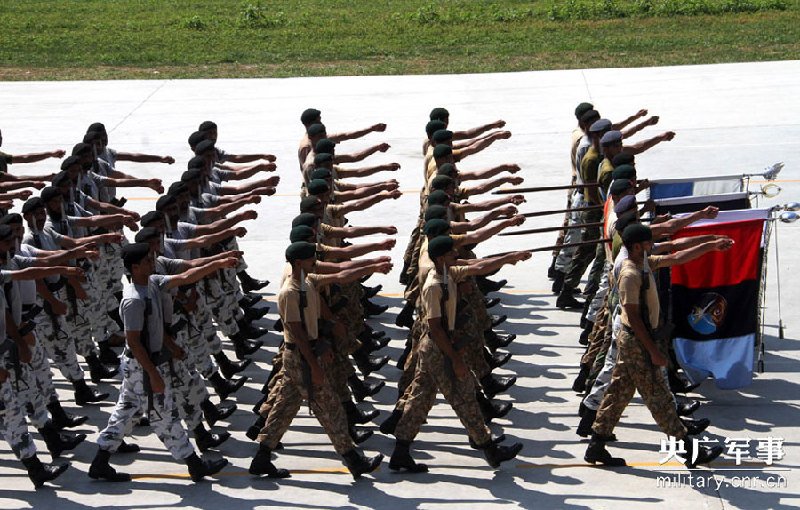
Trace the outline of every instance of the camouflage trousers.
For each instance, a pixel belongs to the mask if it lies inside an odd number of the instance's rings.
[[[187,325],[179,334],[179,338],[184,341],[186,348],[187,362],[200,373],[203,377],[208,378],[218,371],[218,366],[212,355],[221,350],[221,344],[206,309],[204,300],[200,298],[197,302],[197,308],[189,312],[180,312],[177,317],[186,319]]]
[[[611,262],[607,260],[604,260],[603,272],[600,278],[598,290],[596,292],[593,297],[588,311],[586,315],[587,320],[594,322],[598,313],[599,313],[605,302],[610,289],[609,282],[609,275],[613,267]],[[601,243],[599,247],[603,249]]]
[[[267,397],[259,409],[259,415],[264,418],[268,416],[270,411],[274,405],[277,394],[277,391],[273,391],[276,386],[281,383],[284,376],[283,362],[284,346],[285,345],[282,341],[278,351],[273,358],[272,363],[272,375],[266,384],[267,386]]]
[[[639,341],[629,329],[623,327],[618,338],[618,351],[617,363],[613,370],[611,380],[600,406],[592,428],[595,433],[604,436],[611,435],[624,410],[637,390],[663,433],[681,439],[686,436],[686,429],[678,417],[671,392],[663,372],[650,361],[649,356]]]
[[[37,342],[41,342],[46,354],[67,380],[72,382],[84,379],[84,373],[78,361],[75,342],[70,337],[63,315],[50,315],[42,311],[34,320],[36,324],[35,333]]]
[[[425,335],[420,342],[418,363],[414,378],[408,390],[409,394],[400,420],[395,431],[396,438],[401,441],[413,441],[434,403],[438,389],[454,410],[471,438],[479,445],[489,444],[490,432],[486,425],[475,395],[475,383],[474,376],[470,374],[462,378],[449,374],[445,362],[445,356],[429,336]]]
[[[37,377],[37,372],[41,372],[40,367],[46,360],[41,347],[30,346],[32,353],[31,363],[20,362],[16,368],[12,362],[11,353],[7,353],[3,360],[3,365],[10,374],[7,382],[12,388],[20,405],[24,406],[25,412],[32,425],[37,428],[43,428],[49,420],[48,409],[47,411],[48,395],[44,392],[54,391],[51,380],[49,383],[50,389],[45,388],[44,376]]]
[[[205,295],[205,299],[210,311],[220,330],[225,336],[230,337],[236,335],[239,331],[236,314],[238,310],[238,304],[235,299],[235,295],[233,299],[223,288],[220,278],[206,278],[207,284]]]
[[[616,339],[612,338],[610,345],[606,353],[603,366],[592,383],[589,393],[583,400],[584,404],[591,410],[598,410],[611,381],[618,354]]]
[[[605,339],[609,332],[609,316],[607,303],[607,299],[605,304],[596,317],[589,335],[587,348],[581,359],[581,364],[586,365],[590,367],[594,365],[599,353],[605,350],[604,347],[607,347]]]
[[[108,246],[101,248],[101,256],[96,262],[92,271],[87,276],[87,284],[86,291],[89,296],[88,303],[88,314],[92,336],[96,342],[103,341],[114,335],[122,335],[119,324],[110,317],[108,311],[118,308],[119,304],[114,294],[114,286],[112,282],[116,260],[109,258]]]
[[[144,388],[144,372],[138,360],[123,355],[121,365],[123,377],[118,400],[105,429],[100,432],[97,441],[99,448],[113,452],[117,450],[137,411],[147,403],[147,395]],[[188,432],[183,426],[168,364],[163,362],[156,367],[165,384],[165,393],[153,394],[153,410],[149,417],[151,426],[158,437],[176,460],[185,459],[194,453],[194,449],[189,440]]]
[[[569,210],[572,206],[572,199],[574,190],[570,189],[571,190],[567,190],[566,199],[566,204],[565,208]],[[567,230],[560,230],[555,245],[560,246],[564,243],[565,237]],[[563,224],[561,225],[565,227],[569,225],[570,217],[570,213],[569,211],[564,214]],[[553,258],[557,258],[560,252],[560,248],[555,248],[552,253]],[[571,183],[573,186],[577,179],[573,176]]]
[[[201,403],[210,397],[203,378],[191,362],[188,355],[188,349],[182,345],[182,347],[188,356],[181,360],[176,358],[172,360],[172,368],[174,372],[174,393],[182,418],[186,424],[188,429],[192,430],[202,423],[203,415]]]
[[[565,276],[564,285],[564,289],[572,289],[577,288],[584,273],[592,262],[598,256],[597,249],[600,244],[589,244],[577,247]],[[574,229],[582,231],[580,242],[586,242],[600,239],[601,233],[599,227],[588,227],[581,229]],[[583,211],[581,221],[583,224],[596,223],[603,220],[603,214],[601,210]],[[605,251],[603,250],[600,255],[603,263],[605,258]],[[599,279],[600,274],[599,272],[595,275]]]
[[[566,273],[577,248],[574,247],[560,248],[556,261],[555,268],[560,271]],[[575,228],[563,231],[562,244],[570,244],[580,241],[581,229]],[[575,191],[572,195],[571,209],[578,208],[586,205],[583,199],[583,195]],[[582,223],[581,212],[570,212],[568,224],[571,226]]]
[[[417,312],[417,317],[414,321],[407,341],[411,342],[411,347],[403,368],[403,372],[398,383],[398,392],[399,398],[396,407],[401,410],[404,407],[406,394],[407,390],[414,378],[417,364],[419,343],[426,331],[425,326],[419,316],[420,309],[418,307]]]
[[[275,401],[266,417],[266,421],[258,436],[258,442],[270,448],[274,449],[287,430],[299,410],[303,400],[308,400],[310,407],[323,429],[329,437],[337,453],[343,455],[353,449],[354,445],[349,434],[347,421],[343,407],[329,384],[312,387],[310,399],[303,371],[303,359],[298,349],[285,348],[283,356],[283,375],[269,394]]]
[[[405,251],[403,259],[405,265],[408,265],[410,270],[410,265],[414,256],[414,252],[418,245],[419,240],[424,223],[420,217],[417,221],[415,226],[411,233],[410,237],[409,242]],[[409,274],[408,272],[405,274]]]
[[[26,459],[36,455],[36,448],[32,437],[29,431],[26,419],[24,405],[18,399],[10,380],[0,383],[0,432],[8,443],[15,456],[20,459]]]
[[[358,339],[358,335],[364,330],[364,322],[365,318],[363,306],[361,302],[364,295],[361,287],[358,282],[353,282],[341,285],[341,295],[348,299],[347,305],[337,312],[335,316],[337,322],[342,324],[347,333],[346,338],[338,339],[336,341],[340,351],[347,355],[351,354],[361,347],[361,343]],[[333,297],[332,302],[336,301],[339,297]]]

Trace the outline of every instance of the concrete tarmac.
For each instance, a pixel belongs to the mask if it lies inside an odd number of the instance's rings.
[[[161,178],[166,185],[178,179],[191,156],[186,139],[202,120],[214,120],[219,126],[218,146],[231,153],[269,152],[278,156],[279,192],[256,206],[260,218],[245,225],[250,232],[241,243],[252,275],[273,280],[263,295],[272,310],[259,324],[268,328],[277,317],[276,295],[291,218],[298,213],[300,175],[295,151],[303,132],[298,116],[307,107],[319,108],[329,132],[347,131],[386,121],[388,130],[339,145],[338,153],[353,152],[383,141],[391,144],[390,152],[370,157],[365,165],[396,161],[403,166],[398,172],[365,178],[366,182],[396,177],[405,193],[400,199],[348,216],[352,225],[397,225],[394,272],[370,278],[369,285],[384,285],[377,302],[390,305],[390,311],[370,323],[393,338],[385,353],[398,358],[407,332],[394,326],[403,291],[397,280],[408,236],[416,220],[422,165],[421,145],[430,108],[447,106],[456,131],[503,118],[514,136],[459,164],[462,170],[475,170],[501,163],[519,163],[527,186],[557,185],[569,183],[569,143],[574,107],[581,101],[592,101],[604,117],[619,121],[644,107],[661,120],[634,137],[635,141],[672,129],[678,136],[636,158],[640,176],[649,178],[756,173],[781,160],[786,165],[777,182],[782,191],[778,198],[757,200],[762,207],[800,200],[800,61],[637,69],[598,69],[474,75],[304,78],[277,79],[0,83],[3,151],[17,154],[62,148],[69,151],[93,121],[106,123],[112,148],[122,151],[173,155],[175,165],[119,163],[118,169],[142,177]],[[114,455],[113,464],[135,476],[128,484],[97,483],[87,477],[98,429],[104,427],[113,404],[76,408],[70,386],[58,375],[57,385],[66,409],[89,414],[86,442],[64,456],[73,466],[54,483],[36,492],[6,443],[0,444],[0,508],[268,508],[610,508],[797,508],[800,504],[800,338],[796,265],[800,265],[800,225],[778,225],[780,265],[774,243],[770,247],[765,323],[766,372],[757,374],[751,387],[723,392],[709,379],[692,396],[704,404],[694,416],[710,418],[709,438],[750,440],[752,457],[759,438],[783,438],[785,457],[768,467],[749,458],[739,466],[729,452],[708,468],[690,472],[680,464],[661,465],[660,442],[664,437],[637,395],[615,431],[620,440],[608,446],[612,454],[625,457],[630,466],[617,469],[590,467],[582,460],[587,443],[575,434],[579,396],[570,390],[583,348],[578,343],[578,313],[557,310],[546,274],[550,253],[537,253],[530,261],[504,269],[494,278],[508,278],[509,284],[498,294],[503,304],[493,311],[510,317],[498,330],[519,335],[508,348],[514,359],[496,373],[518,376],[518,383],[499,399],[515,402],[513,412],[490,427],[525,445],[519,457],[495,471],[468,444],[462,427],[447,403],[439,398],[414,445],[415,457],[431,466],[428,475],[395,474],[384,463],[381,470],[354,483],[305,405],[295,420],[274,463],[292,470],[292,478],[284,480],[254,479],[246,471],[256,446],[243,435],[255,416],[250,413],[280,337],[272,331],[246,374],[252,381],[233,397],[241,409],[231,419],[232,438],[209,457],[226,456],[232,463],[219,477],[193,485],[184,466],[173,461],[154,435],[139,427],[133,433],[142,453]],[[494,238],[476,250],[482,254],[554,244],[555,234]],[[380,422],[392,408],[399,371],[391,363],[372,376],[388,383],[369,405],[381,410]],[[562,208],[564,191],[530,194],[521,212]],[[154,207],[155,193],[147,189],[123,190],[130,208],[143,214]],[[58,170],[58,162],[52,160],[10,167],[14,174],[39,174]],[[377,434],[363,445],[366,452],[391,454],[394,440]],[[781,284],[785,339],[778,339],[777,279]],[[561,217],[541,217],[525,222],[527,228],[555,225]],[[35,435],[42,461],[51,459],[39,437]],[[116,385],[102,384],[102,388],[116,397]],[[763,184],[753,179],[751,191]]]

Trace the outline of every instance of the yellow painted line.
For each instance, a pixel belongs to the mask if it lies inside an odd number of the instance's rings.
[[[579,463],[571,463],[567,464],[520,464],[514,467],[522,469],[548,469],[571,468],[593,467],[600,466],[602,464]],[[651,462],[633,462],[619,467],[681,467],[685,464],[678,462],[669,462],[665,463]],[[767,466],[762,463],[750,463],[742,462],[738,464],[734,462],[716,462],[707,466],[711,468],[731,466],[744,468],[750,466],[764,467],[766,470],[774,466]]]
[[[347,468],[344,467],[340,468],[306,469],[290,470],[290,474],[351,474]],[[164,474],[153,473],[151,474],[131,475],[132,479],[140,480],[155,479],[187,479],[191,477],[188,473]],[[212,477],[237,476],[257,476],[251,474],[247,471],[230,471],[226,472],[222,472],[212,475]],[[381,471],[379,467],[375,472]]]
[[[552,294],[552,291],[544,290],[508,290],[504,291],[502,290],[498,293],[519,294]],[[378,296],[385,297],[403,297],[405,293],[378,293]]]

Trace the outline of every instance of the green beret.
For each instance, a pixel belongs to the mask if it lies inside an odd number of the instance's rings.
[[[434,132],[432,140],[437,144],[453,140],[453,132],[445,129]]]
[[[204,156],[195,156],[190,159],[187,165],[188,170],[196,169],[201,170],[206,168],[206,162]]]
[[[633,244],[641,242],[651,241],[653,237],[650,227],[637,223],[633,224],[629,224],[624,230],[621,235],[622,240],[626,247],[629,247]]]
[[[303,124],[307,125],[312,122],[319,118],[321,114],[320,110],[312,108],[308,108],[302,112],[300,119]]]
[[[153,227],[144,227],[138,231],[135,236],[135,242],[138,243],[148,242],[150,240],[154,238],[159,238],[160,234],[158,230]]]
[[[294,218],[292,222],[292,228],[302,225],[308,226],[313,228],[316,224],[318,220],[316,216],[310,213],[302,213]]]
[[[142,227],[146,227],[155,222],[160,220],[164,221],[164,216],[163,212],[159,211],[150,211],[142,216],[140,220],[140,224]]]
[[[333,155],[327,152],[317,152],[314,157],[314,165],[318,166],[333,161]]]
[[[53,186],[48,186],[43,188],[40,194],[42,201],[45,203],[51,200],[56,197],[60,197],[61,193],[59,189]]]
[[[631,180],[636,178],[636,171],[635,167],[629,164],[621,164],[614,169],[612,173],[613,179],[622,179]]]
[[[315,207],[322,204],[319,198],[315,196],[307,196],[302,198],[300,204],[300,213],[306,213],[312,211]]]
[[[57,187],[61,187],[63,185],[68,185],[72,184],[69,174],[65,171],[61,171],[53,178],[52,182],[53,186]]]
[[[633,153],[623,151],[612,158],[611,162],[613,167],[615,168],[619,166],[627,164],[628,165],[634,165],[635,157]]]
[[[428,251],[429,257],[433,260],[446,254],[453,250],[454,244],[452,237],[448,235],[442,235],[429,241],[428,246]]]
[[[438,175],[444,175],[450,177],[455,177],[457,173],[454,163],[445,163],[438,167],[437,172]]]
[[[311,238],[314,234],[314,230],[310,227],[305,225],[300,225],[292,228],[290,232],[290,242],[294,243],[300,241],[307,241],[310,236]]]
[[[428,205],[444,205],[450,201],[450,197],[442,190],[435,190],[428,195],[427,201]]]
[[[98,131],[105,134],[107,132],[105,127],[103,123],[99,122],[94,122],[87,128],[87,132],[92,131]]]
[[[330,189],[326,181],[319,179],[315,179],[310,181],[307,187],[308,193],[311,195],[320,195],[325,193],[329,191]]]
[[[168,194],[176,196],[182,193],[188,192],[188,187],[183,181],[178,181],[171,184],[168,190]]]
[[[445,175],[437,175],[432,179],[430,187],[431,191],[439,190],[443,190],[449,187],[454,184],[454,180]]]
[[[630,180],[624,179],[618,179],[613,181],[609,189],[610,195],[620,195],[624,193],[633,187]]]
[[[71,154],[78,156],[86,154],[92,154],[92,147],[90,144],[81,142],[74,146]]]
[[[326,130],[324,125],[319,123],[317,123],[309,126],[307,130],[307,133],[309,137],[314,136],[325,133]]]
[[[202,131],[195,131],[190,135],[188,139],[188,143],[190,147],[195,147],[201,142],[207,139],[207,134]]]
[[[196,169],[192,169],[184,172],[181,176],[181,182],[188,183],[195,180],[199,179],[201,176],[200,172]]]
[[[175,196],[170,194],[160,196],[156,203],[156,211],[163,211],[165,208],[177,203],[177,200]]]
[[[62,170],[66,170],[72,166],[75,165],[80,165],[80,158],[77,156],[73,156],[71,155],[64,159],[61,164],[60,169]]]
[[[449,117],[449,113],[447,109],[442,107],[438,107],[433,109],[430,113],[429,118],[431,120],[439,120],[443,122],[447,121]]]
[[[204,121],[199,125],[198,130],[204,132],[214,130],[218,128],[217,124],[213,121],[207,120],[208,121]]]
[[[425,128],[428,138],[432,137],[435,132],[442,129],[446,129],[446,125],[443,121],[439,120],[432,120],[427,123]]]
[[[433,155],[435,159],[443,158],[447,156],[452,155],[452,147],[442,144],[434,146]]]
[[[325,138],[320,140],[319,140],[315,146],[315,154],[324,153],[334,154],[335,148],[336,143],[329,139]]]
[[[195,146],[195,155],[201,155],[207,152],[207,151],[214,150],[216,144],[212,141],[207,139],[202,141]]]
[[[23,220],[22,216],[18,213],[10,213],[0,218],[0,224],[8,224],[17,223],[22,224]]]
[[[40,208],[44,208],[44,201],[39,197],[32,197],[25,202],[22,208],[22,213],[27,214],[32,212]]]
[[[134,264],[138,264],[142,260],[150,254],[150,247],[149,243],[139,242],[123,245],[121,252],[123,261],[125,266],[129,267]]]
[[[329,169],[325,168],[318,168],[311,173],[311,180],[322,180],[331,178],[331,174]]]
[[[291,243],[286,250],[285,254],[287,261],[302,260],[312,258],[316,256],[316,244],[303,241],[301,241]]]
[[[426,222],[432,219],[442,219],[447,220],[448,216],[448,211],[446,207],[439,205],[432,205],[427,207],[425,211],[424,218]]]
[[[12,230],[10,226],[6,224],[0,224],[0,240],[4,240],[11,236],[12,234]]]
[[[585,113],[593,109],[593,105],[587,102],[581,102],[576,108],[574,113],[575,113],[576,118],[580,119]]]
[[[443,219],[436,218],[428,221],[424,224],[423,230],[423,234],[427,236],[435,237],[439,236],[444,235],[450,230],[450,226],[449,222]]]

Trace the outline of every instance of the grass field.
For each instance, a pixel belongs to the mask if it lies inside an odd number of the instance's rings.
[[[495,0],[491,1],[359,0],[298,0],[294,1],[188,0],[3,0],[0,5],[4,27],[0,34],[0,80],[299,76],[487,72],[590,67],[624,67],[792,59],[800,58],[800,0]]]

